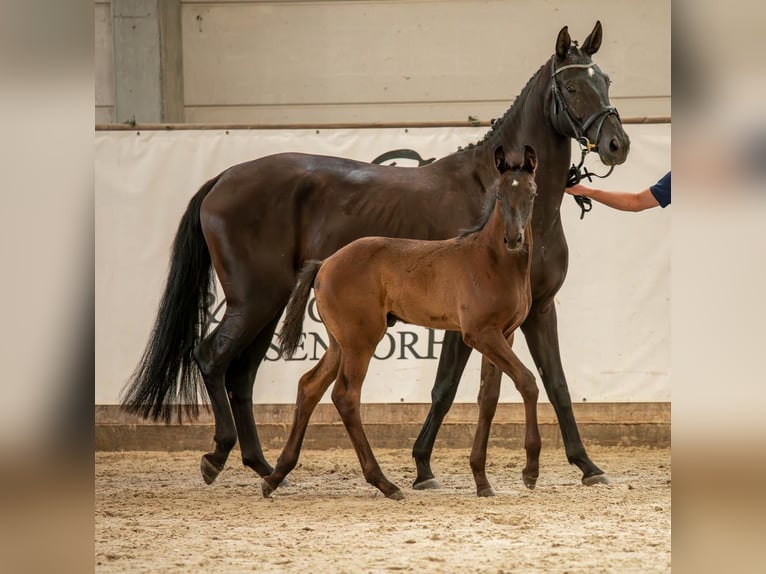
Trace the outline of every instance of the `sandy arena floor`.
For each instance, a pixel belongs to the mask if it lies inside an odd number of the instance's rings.
[[[95,559],[97,572],[391,572],[670,572],[671,560],[671,454],[669,449],[591,447],[588,454],[611,476],[611,486],[582,487],[579,470],[567,464],[562,450],[543,450],[537,490],[528,491],[521,482],[524,453],[490,447],[488,475],[498,495],[493,498],[477,498],[468,462],[468,450],[436,450],[432,467],[444,488],[433,491],[413,491],[409,486],[414,478],[414,464],[407,450],[375,450],[384,473],[406,492],[404,501],[390,501],[365,482],[353,450],[304,451],[298,466],[289,477],[293,484],[277,491],[272,499],[262,499],[258,477],[241,465],[238,451],[233,452],[227,467],[212,486],[204,485],[198,469],[200,452],[154,452],[96,453]],[[274,463],[279,452],[269,450],[266,457]]]

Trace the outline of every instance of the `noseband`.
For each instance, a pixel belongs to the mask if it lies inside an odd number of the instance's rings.
[[[583,166],[586,155],[590,152],[598,150],[598,144],[602,128],[607,117],[613,114],[621,121],[616,108],[612,106],[606,106],[593,114],[583,122],[573,117],[562,96],[556,76],[563,70],[576,68],[587,69],[595,67],[595,62],[587,64],[571,64],[563,66],[557,69],[552,64],[551,85],[551,122],[558,133],[565,136],[569,136],[562,126],[561,114],[563,113],[581,150],[581,159],[579,164],[571,166],[568,177],[566,188],[575,185],[585,178],[592,183],[592,177],[604,178],[610,175],[614,168],[613,164],[605,175],[595,174]],[[574,198],[581,210],[580,220],[584,218],[585,213],[592,209],[591,199],[577,194]],[[591,142],[587,136],[587,131],[596,124],[595,144]]]

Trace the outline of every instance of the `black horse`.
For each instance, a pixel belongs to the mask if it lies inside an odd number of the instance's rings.
[[[353,240],[367,235],[437,240],[453,237],[476,221],[496,176],[494,151],[500,144],[509,150],[528,143],[538,151],[537,198],[532,224],[535,248],[531,270],[532,307],[521,328],[559,421],[568,460],[582,470],[584,483],[606,482],[605,474],[588,458],[577,428],[559,352],[554,297],[566,277],[568,252],[559,212],[570,164],[571,137],[598,153],[603,163],[612,166],[626,161],[630,142],[608,97],[609,78],[591,61],[603,38],[600,21],[580,47],[572,42],[566,26],[558,33],[554,54],[529,81],[511,107],[479,143],[418,168],[384,166],[333,157],[288,153],[273,155],[231,167],[204,184],[190,202],[181,222],[174,242],[169,275],[151,338],[136,370],[123,393],[122,406],[130,412],[169,421],[173,413],[196,416],[200,371],[215,418],[215,450],[202,456],[201,471],[207,484],[215,481],[238,437],[244,464],[266,477],[274,470],[263,456],[253,416],[252,393],[254,379],[304,262],[324,259]],[[412,451],[418,467],[415,488],[438,487],[430,468],[430,457],[438,428],[451,405],[470,352],[458,332],[446,332],[433,391],[431,410]],[[210,334],[203,333],[214,267],[228,303],[222,320]],[[482,376],[501,377],[501,372],[486,362]]]

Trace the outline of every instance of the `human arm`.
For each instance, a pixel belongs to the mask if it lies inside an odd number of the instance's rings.
[[[591,199],[615,209],[624,211],[637,212],[650,208],[659,206],[659,203],[648,187],[640,192],[610,191],[587,187],[581,184],[577,184],[564,190],[571,195],[580,195]]]

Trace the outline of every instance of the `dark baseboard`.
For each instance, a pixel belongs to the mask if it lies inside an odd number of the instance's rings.
[[[153,423],[124,413],[115,405],[96,405],[96,451],[145,450],[175,451],[180,450],[206,451],[212,448],[214,429],[211,415],[203,409],[198,420],[192,423],[174,424]],[[637,446],[668,447],[671,443],[670,403],[586,403],[573,406],[580,433],[586,444],[609,446]],[[411,449],[428,411],[430,404],[362,404],[362,417],[368,438],[374,447]],[[332,404],[319,404],[305,436],[304,449],[352,448],[346,433]],[[440,431],[435,448],[470,448],[478,416],[476,404],[460,403],[453,406]],[[254,405],[254,412],[263,448],[279,449],[283,446],[292,421],[293,405]],[[514,403],[499,404],[492,428],[489,445],[522,449],[524,432],[523,405]],[[563,445],[555,414],[549,403],[539,404],[538,417],[544,447],[559,447]]]

